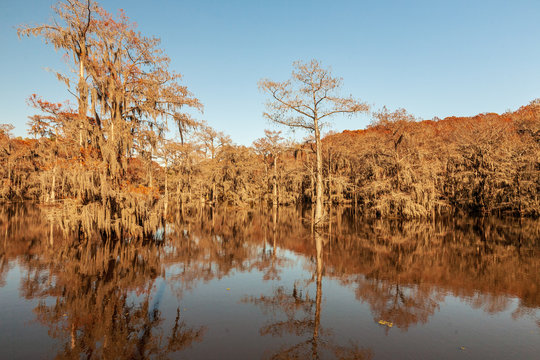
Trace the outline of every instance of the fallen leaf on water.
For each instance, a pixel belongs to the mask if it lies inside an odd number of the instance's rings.
[[[225,289],[228,290],[230,290],[230,288]]]
[[[379,320],[378,322],[381,326],[382,325],[389,327],[389,328],[393,327],[393,323],[388,321],[383,320]]]

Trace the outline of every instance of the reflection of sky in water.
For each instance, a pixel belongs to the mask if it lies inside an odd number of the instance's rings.
[[[17,262],[14,262],[12,267],[8,272],[6,278],[6,285],[0,288],[0,359],[11,359],[16,358],[26,359],[53,358],[58,350],[58,345],[53,344],[50,339],[47,332],[47,328],[36,322],[33,310],[36,306],[39,300],[35,299],[29,300],[20,297],[20,285],[26,274]],[[55,299],[50,297],[41,300],[52,306],[54,303]]]

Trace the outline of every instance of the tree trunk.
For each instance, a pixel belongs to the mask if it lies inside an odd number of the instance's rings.
[[[53,170],[53,176],[50,193],[50,199],[49,197],[50,202],[54,202],[55,200],[55,192],[56,174],[56,164]]]
[[[54,244],[53,223],[51,219],[50,225],[50,229],[49,244],[52,248]]]
[[[318,122],[319,121],[315,120],[315,129],[316,151],[316,195],[315,218],[315,226],[322,226],[323,210],[323,198],[322,200],[323,192],[323,180],[322,157],[322,149],[320,135],[320,131],[318,126]]]
[[[164,200],[164,214],[165,218],[167,216],[168,206],[168,169],[166,165],[165,170],[165,179]]]
[[[81,52],[79,62],[79,70],[78,93],[78,104],[79,126],[79,146],[82,147],[85,145],[83,139],[83,133],[84,123],[86,122],[86,118],[88,103],[88,87],[85,78],[85,66],[86,52],[86,48],[81,46]]]
[[[152,168],[153,150],[153,146],[151,149],[149,165],[149,187],[152,188],[153,186],[153,177]]]
[[[310,197],[311,203],[314,203],[315,197],[315,183],[314,181],[315,177],[313,169],[313,166],[310,166],[309,170],[310,172]]]
[[[273,169],[273,205],[274,207],[278,205],[277,192],[277,158],[278,157],[274,156]]]

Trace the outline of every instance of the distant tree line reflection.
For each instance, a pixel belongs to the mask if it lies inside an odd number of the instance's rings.
[[[447,294],[452,294],[489,313],[496,313],[510,309],[511,298],[519,298],[513,317],[531,317],[540,325],[536,310],[540,307],[540,243],[540,226],[537,221],[488,218],[442,218],[434,221],[362,220],[354,215],[354,208],[337,208],[328,212],[329,226],[320,230],[312,226],[310,209],[276,207],[272,209],[227,211],[219,208],[192,209],[176,216],[150,240],[127,239],[116,241],[96,236],[89,238],[67,237],[36,207],[25,204],[1,208],[0,287],[5,284],[5,275],[16,260],[25,272],[20,289],[21,295],[28,299],[53,298],[53,302],[42,300],[34,310],[39,321],[50,329],[50,335],[64,344],[59,357],[122,358],[166,357],[204,340],[205,327],[194,327],[184,321],[180,305],[175,314],[162,314],[155,289],[167,270],[167,284],[181,303],[184,292],[195,288],[202,282],[227,276],[234,272],[260,271],[263,280],[273,280],[281,284],[268,294],[246,294],[242,302],[257,305],[267,316],[268,322],[260,331],[260,335],[301,339],[279,349],[268,349],[269,358],[292,358],[336,356],[343,358],[369,358],[373,354],[359,343],[343,344],[344,339],[334,339],[321,321],[325,279],[331,278],[354,289],[357,300],[369,304],[374,322],[383,319],[402,331],[429,321]],[[295,254],[312,276],[309,280],[288,283],[284,272],[292,260],[290,254]],[[164,327],[165,318],[175,321]]]

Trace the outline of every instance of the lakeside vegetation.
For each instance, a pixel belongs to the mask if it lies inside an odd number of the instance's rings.
[[[452,117],[440,120],[420,120],[403,109],[392,111],[385,108],[372,112],[372,124],[365,130],[346,131],[322,136],[319,121],[331,114],[367,112],[368,107],[356,99],[329,94],[342,83],[316,61],[295,64],[292,81],[297,80],[304,86],[290,88],[291,82],[261,81],[260,87],[270,95],[268,118],[277,123],[307,129],[311,136],[300,142],[286,140],[280,131],[267,131],[250,147],[233,144],[227,135],[186,114],[186,108],[202,109],[202,104],[180,81],[180,75],[169,69],[169,60],[159,45],[159,39],[142,35],[122,11],[115,17],[91,1],[67,0],[55,5],[55,23],[18,27],[19,36],[37,36],[69,56],[74,72],[56,75],[76,100],[76,104],[49,102],[34,93],[28,101],[40,113],[29,120],[31,138],[13,138],[10,125],[0,127],[0,198],[5,201],[30,200],[55,206],[47,207],[48,217],[66,231],[89,237],[96,231],[108,238],[149,238],[178,212],[185,214],[206,205],[227,205],[239,208],[269,205],[315,204],[313,216],[317,225],[325,220],[324,208],[333,204],[347,204],[367,218],[432,218],[446,214],[493,214],[535,217],[540,216],[540,102],[536,101],[506,114],[482,114],[471,117]],[[304,101],[300,96],[313,97],[313,104]],[[328,108],[318,109],[326,100],[330,103]],[[296,111],[302,118],[288,116]]]

